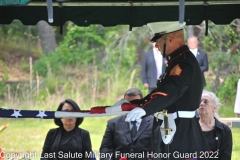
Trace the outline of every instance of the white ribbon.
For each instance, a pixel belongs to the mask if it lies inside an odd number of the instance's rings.
[[[84,113],[82,112],[83,113],[79,112],[72,112],[60,111],[56,111],[55,113],[55,117],[58,118],[73,118],[88,117],[102,117],[106,116],[119,115],[124,115],[130,112],[128,111],[115,112],[109,113],[103,113],[99,114],[101,113],[92,114],[89,112]]]

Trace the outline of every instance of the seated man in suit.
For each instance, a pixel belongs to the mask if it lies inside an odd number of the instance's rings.
[[[205,78],[204,76],[204,72],[208,71],[208,58],[207,53],[206,53],[202,51],[197,48],[198,46],[198,41],[197,37],[193,36],[192,36],[188,38],[188,46],[190,50],[195,56],[200,66],[201,71],[202,73],[203,85],[205,88],[206,84]]]
[[[149,89],[149,93],[154,89],[156,88],[156,84],[158,79],[163,72],[164,74],[165,68],[166,70],[166,65],[165,63],[166,59],[162,57],[161,53],[160,52],[155,46],[155,42],[151,44],[154,46],[152,47],[154,48],[144,54],[143,60],[142,63],[142,71],[141,69],[142,82],[145,88]]]
[[[158,129],[154,131],[154,135],[155,139],[152,139],[152,128],[154,116],[148,116],[142,119],[135,121],[137,123],[125,122],[126,114],[109,120],[107,126],[101,145],[100,150],[100,154],[111,155],[111,157],[100,158],[100,160],[118,160],[124,157],[128,159],[135,160],[140,159],[144,160],[148,160],[153,159],[151,154],[155,153],[160,154],[160,143],[161,139],[160,130]],[[142,92],[138,89],[132,88],[125,93],[124,98],[129,101],[136,99],[141,99],[143,96]],[[159,159],[162,157],[155,156],[154,159]]]

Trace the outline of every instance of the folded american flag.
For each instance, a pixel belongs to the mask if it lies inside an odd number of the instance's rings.
[[[98,117],[116,115],[120,115],[128,113],[127,111],[118,112],[106,113],[94,113],[96,114],[90,113],[90,111],[89,110],[73,111],[50,111],[32,110],[24,110],[10,109],[0,108],[0,117],[5,118],[41,118],[45,119],[64,118],[70,118],[89,117]]]

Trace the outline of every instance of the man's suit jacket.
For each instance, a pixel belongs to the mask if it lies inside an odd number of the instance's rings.
[[[206,71],[208,71],[208,60],[207,53],[204,52],[200,50],[198,50],[198,54],[197,54],[196,58],[200,66],[202,74],[203,82],[203,86],[206,86],[206,83],[204,73]]]
[[[141,71],[142,77],[142,81],[143,85],[144,83],[148,83],[149,84],[149,88],[155,88],[157,81],[157,74],[156,61],[155,61],[153,49],[151,49],[151,50],[145,53],[143,58],[142,65],[142,73]],[[164,73],[166,67],[165,60],[167,59],[163,58],[162,63],[162,73]]]
[[[120,116],[112,119],[108,121],[107,127],[104,135],[103,138],[100,149],[100,153],[112,153],[113,156],[112,156],[111,160],[118,160],[121,158],[121,154],[122,152],[122,157],[125,157],[123,153],[137,153],[150,152],[154,149],[154,153],[160,153],[160,147],[161,137],[160,130],[159,128],[154,131],[154,139],[152,139],[152,128],[154,116],[150,116],[143,118],[137,133],[133,141],[132,142],[131,136],[130,127],[128,122],[125,122],[126,115],[123,116]],[[146,158],[136,157],[130,159],[134,160],[141,159],[147,160],[152,158]],[[110,160],[109,157],[105,157],[107,158],[100,158],[100,160]],[[147,156],[147,154],[144,155]],[[155,158],[158,159],[160,158]]]

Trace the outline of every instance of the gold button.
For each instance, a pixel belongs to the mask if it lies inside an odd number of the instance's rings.
[[[142,106],[142,104],[139,105]]]
[[[168,64],[166,64],[166,67],[168,67]]]
[[[171,58],[169,55],[168,57],[169,61]]]
[[[147,100],[144,101],[147,102]]]

